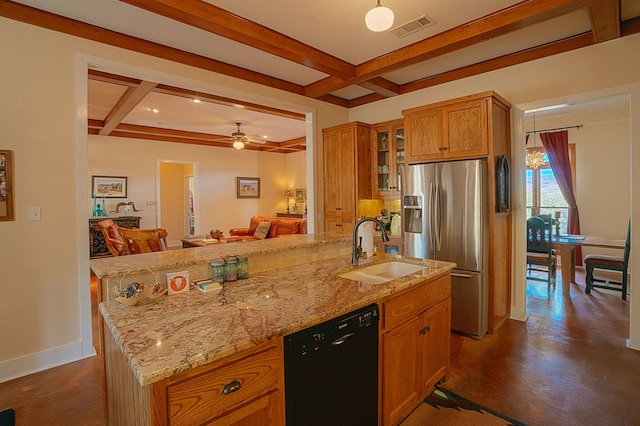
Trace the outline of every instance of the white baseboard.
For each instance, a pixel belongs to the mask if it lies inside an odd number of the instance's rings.
[[[54,348],[44,351],[0,362],[0,383],[4,382],[35,373],[65,364],[96,355],[95,350],[88,356],[84,356],[82,352],[82,342],[78,341],[67,345]]]

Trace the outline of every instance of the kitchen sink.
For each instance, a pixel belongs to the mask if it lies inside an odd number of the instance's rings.
[[[418,272],[426,268],[426,266],[418,265],[395,261],[390,262],[380,263],[352,270],[337,276],[369,284],[380,284]]]

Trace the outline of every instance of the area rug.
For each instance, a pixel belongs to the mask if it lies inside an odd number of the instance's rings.
[[[15,412],[14,410],[10,408],[0,412],[0,426],[14,426],[15,424]]]
[[[435,425],[442,426],[450,425],[455,426],[465,425],[496,426],[526,426],[525,424],[495,411],[473,402],[469,400],[443,388],[439,387],[430,395],[425,400],[411,415],[401,426]]]

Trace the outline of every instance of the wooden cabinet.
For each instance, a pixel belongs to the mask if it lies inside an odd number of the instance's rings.
[[[503,155],[509,162],[511,153],[510,130],[510,104],[496,93],[489,91],[402,111],[405,118],[406,158],[407,164],[435,162],[449,160],[487,158],[487,224],[489,239],[488,245],[489,321],[488,328],[490,333],[494,333],[509,319],[511,304],[511,213],[497,208],[497,165]]]
[[[330,128],[323,129],[324,211],[324,221],[325,231],[330,232],[348,233],[352,231],[358,215],[358,200],[362,198],[372,198],[371,149],[371,127],[367,124],[354,122]]]
[[[105,332],[105,370],[107,394],[108,424],[175,425],[209,424],[218,425],[285,425],[284,387],[284,363],[282,337],[204,366],[198,367],[145,386],[139,386],[127,361],[110,333]]]
[[[140,221],[141,217],[135,216],[112,217],[108,217],[103,217],[89,218],[90,258],[109,257],[111,255],[108,249],[102,233],[99,227],[98,223],[103,220],[110,219],[120,227],[129,228],[140,228]]]
[[[281,346],[268,345],[261,350],[230,361],[226,360],[212,367],[196,373],[188,372],[172,378],[167,390],[169,425],[179,425],[208,424],[211,422],[228,425],[241,424],[284,424],[282,375],[283,361]]]
[[[479,98],[471,97],[471,99],[462,98],[449,103],[430,105],[403,111],[405,118],[405,130],[407,135],[406,160],[408,164],[438,161],[443,160],[477,158],[487,156],[488,152],[488,113],[491,97],[483,96]]]
[[[374,125],[372,129],[373,149],[373,184],[374,196],[385,198],[399,198],[401,189],[400,186],[400,172],[405,163],[404,125],[404,121],[402,119]]]
[[[450,306],[451,285],[450,274],[441,277],[391,296],[383,300],[383,317],[380,358],[381,362],[381,377],[382,425],[396,425],[413,410],[430,393],[437,382],[448,375],[450,354]]]

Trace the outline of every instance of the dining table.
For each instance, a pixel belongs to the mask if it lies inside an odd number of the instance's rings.
[[[575,283],[575,269],[576,265],[575,250],[576,246],[586,246],[607,248],[620,249],[624,250],[625,246],[625,240],[614,240],[604,237],[584,235],[564,234],[552,235],[552,247],[558,250],[561,257],[561,275],[563,295],[569,296],[571,283]]]

